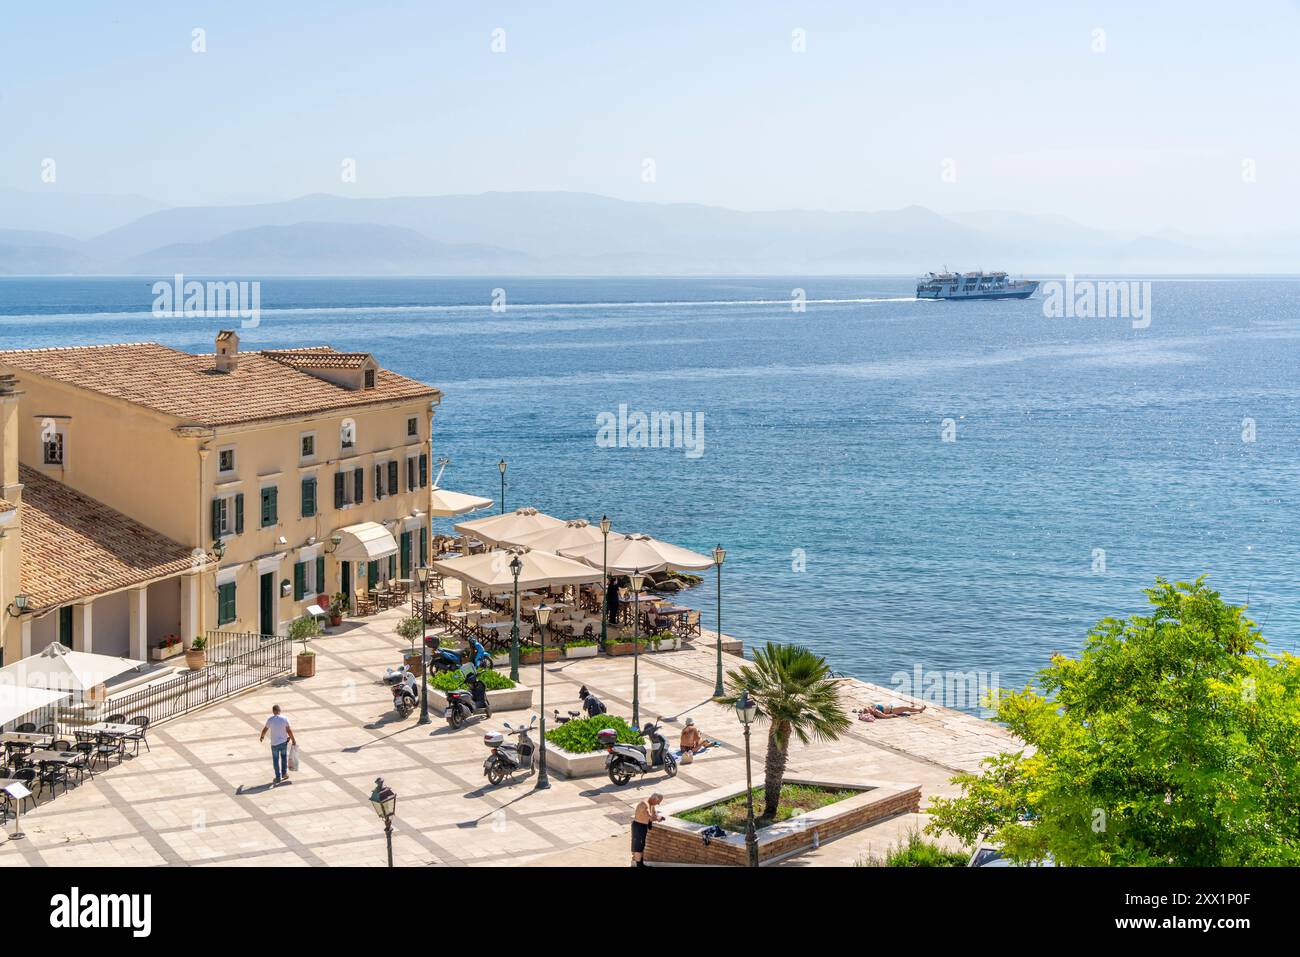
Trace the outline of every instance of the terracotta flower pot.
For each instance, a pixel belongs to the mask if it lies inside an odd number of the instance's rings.
[[[407,651],[404,655],[404,663],[409,671],[411,671],[415,676],[420,677],[423,675],[423,660],[421,652],[417,651],[413,652]]]
[[[303,654],[296,655],[296,676],[302,678],[308,678],[315,676],[316,666],[316,654]]]
[[[527,665],[538,664],[542,659],[542,654],[540,649],[535,650],[521,651],[521,663]],[[559,660],[561,655],[562,649],[558,647],[547,646],[545,660],[548,664]]]
[[[606,644],[606,651],[608,655],[615,656],[632,655],[634,652],[634,643],[630,642],[623,643],[611,641]]]
[[[200,670],[205,667],[206,659],[206,651],[201,649],[197,650],[193,649],[188,649],[185,653],[186,664],[192,670]]]

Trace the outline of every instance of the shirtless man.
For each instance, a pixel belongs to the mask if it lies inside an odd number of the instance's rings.
[[[632,825],[632,852],[633,866],[644,867],[643,855],[647,836],[652,825],[656,822],[665,820],[662,816],[657,813],[657,808],[663,799],[662,794],[655,792],[650,795],[648,799],[640,802],[635,809]]]

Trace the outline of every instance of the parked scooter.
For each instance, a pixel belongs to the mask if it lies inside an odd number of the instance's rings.
[[[440,637],[431,635],[424,640],[430,649],[430,666],[436,672],[445,672],[457,670],[469,663],[475,670],[494,668],[491,656],[477,639],[472,637],[469,640],[470,649],[468,655],[464,655],[460,652],[440,647]]]
[[[490,718],[492,714],[487,698],[487,689],[475,671],[466,666],[467,670],[465,676],[466,689],[447,692],[447,706],[444,710],[444,716],[451,727],[456,730],[473,717],[481,716]]]
[[[396,668],[388,667],[383,677],[383,682],[390,687],[398,684],[402,682],[406,676],[411,674],[411,671],[405,663]]]
[[[484,741],[493,751],[484,763],[484,772],[493,786],[498,785],[507,777],[521,770],[530,776],[534,773],[535,745],[529,734],[535,725],[537,718],[534,714],[529,726],[512,727],[508,722],[503,722],[508,735],[519,737],[516,743],[505,743],[504,736],[499,732],[490,732],[484,735]]]
[[[420,691],[418,680],[412,672],[408,671],[392,686],[394,708],[400,718],[407,718],[418,704]]]
[[[648,745],[617,743],[617,732],[607,728],[598,733],[598,741],[606,747],[608,753],[606,765],[611,782],[620,787],[629,783],[634,774],[642,775],[662,767],[668,777],[674,777],[677,772],[677,763],[670,751],[666,737],[660,733],[660,724],[647,722],[640,733],[650,741]]]

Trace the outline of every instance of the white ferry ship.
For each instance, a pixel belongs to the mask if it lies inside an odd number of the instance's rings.
[[[944,271],[940,273],[931,272],[917,282],[916,297],[925,299],[1027,299],[1038,289],[1039,282],[1032,280],[1010,280],[1005,272],[975,272],[963,274]]]

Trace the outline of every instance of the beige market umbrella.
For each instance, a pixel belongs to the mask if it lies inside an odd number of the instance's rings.
[[[564,525],[564,521],[546,514],[534,508],[522,508],[512,512],[465,521],[453,526],[454,530],[462,536],[472,536],[491,545],[503,544],[516,537],[536,531]]]
[[[433,488],[431,492],[431,498],[429,514],[433,516],[446,517],[458,516],[490,507],[493,503],[492,499],[480,497],[439,488]]]
[[[609,547],[607,565],[610,572],[620,575],[627,575],[637,571],[647,574],[663,571],[702,570],[714,567],[713,556],[698,553],[640,534],[629,534],[616,542],[611,539]],[[590,545],[560,550],[563,555],[586,563],[598,569],[606,565],[602,542]]]
[[[580,548],[593,544],[603,544],[604,537],[599,527],[592,525],[584,519],[577,519],[566,522],[562,525],[530,532],[510,539],[507,544],[523,546],[535,549],[559,553],[563,549]],[[611,544],[624,538],[623,534],[611,531],[609,537]]]
[[[25,687],[67,692],[85,692],[122,673],[146,667],[146,662],[128,658],[73,651],[59,642],[53,642],[40,653],[20,660],[0,670],[0,682]]]
[[[68,691],[56,691],[43,688],[22,686],[6,683],[0,683],[0,726],[45,708],[70,696]]]
[[[519,577],[519,589],[530,589],[553,585],[579,584],[599,581],[601,574],[598,568],[549,552],[521,547],[510,547],[477,554],[435,561],[431,564],[433,568],[444,575],[459,579],[465,584],[490,592],[498,592],[513,588],[514,578],[510,566],[513,559],[518,556],[522,566]]]

